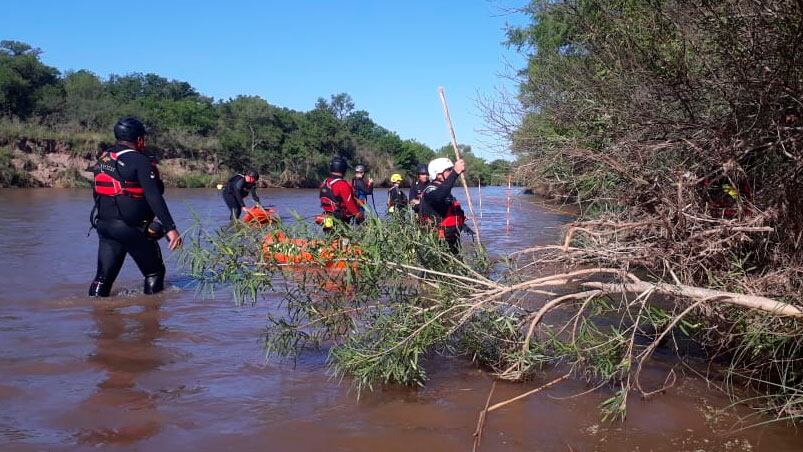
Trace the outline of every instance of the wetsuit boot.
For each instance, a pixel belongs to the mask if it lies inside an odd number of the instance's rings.
[[[89,290],[89,297],[108,297],[110,294],[110,289],[111,289],[110,285],[105,283],[101,281],[96,280],[91,283]]]
[[[164,289],[164,278],[165,274],[163,272],[161,273],[152,274],[146,276],[144,280],[144,293],[149,295],[158,293]]]

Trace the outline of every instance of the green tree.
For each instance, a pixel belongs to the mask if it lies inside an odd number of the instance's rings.
[[[359,110],[353,112],[346,117],[345,122],[345,126],[347,131],[362,141],[369,141],[377,138],[387,131],[378,126],[372,119],[370,119],[369,113],[363,110]]]
[[[331,110],[334,116],[340,120],[344,120],[353,112],[355,105],[350,95],[342,93],[331,96],[329,104]]]
[[[102,129],[114,121],[116,110],[113,100],[107,93],[102,81],[94,74],[88,71],[83,70],[67,73],[62,81],[65,97],[63,110],[61,115],[62,123],[73,124],[83,129],[96,130]]]
[[[316,102],[314,109],[317,110],[325,110],[330,112],[337,120],[343,121],[354,111],[355,105],[350,95],[343,93],[330,95],[330,100],[328,101],[322,97],[319,97]]]
[[[304,115],[310,127],[310,143],[321,153],[328,155],[333,155],[340,154],[349,159],[353,158],[354,153],[356,149],[356,144],[354,139],[346,129],[344,125],[332,112],[329,108],[316,108]]]
[[[276,109],[263,99],[257,96],[240,96],[223,103],[219,106],[220,124],[221,161],[236,170],[242,170],[254,166],[260,170],[271,169],[275,166],[283,138],[283,131],[275,125],[274,117]]]
[[[128,102],[144,98],[163,100],[180,100],[201,97],[195,89],[187,82],[168,79],[152,73],[145,74],[137,73],[123,75],[111,75],[107,84],[109,93],[119,101]]]
[[[190,98],[179,100],[149,100],[148,109],[153,112],[153,122],[159,124],[160,128],[179,130],[184,132],[206,136],[210,134],[216,127],[219,114],[212,103],[207,101]]]
[[[404,146],[413,157],[413,161],[407,164],[408,165],[403,168],[411,174],[415,173],[415,166],[420,163],[427,163],[435,157],[435,151],[423,144],[415,140],[412,139],[404,141]]]
[[[25,119],[29,118],[34,112],[39,99],[45,94],[52,96],[53,92],[44,92],[44,88],[58,83],[58,70],[42,63],[39,58],[41,51],[22,42],[5,40],[0,42],[0,114]]]

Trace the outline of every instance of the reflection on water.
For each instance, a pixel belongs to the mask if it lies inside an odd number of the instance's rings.
[[[88,361],[106,373],[106,378],[98,384],[95,392],[77,407],[81,417],[88,415],[96,418],[97,422],[80,429],[77,435],[79,442],[93,445],[102,444],[121,444],[132,443],[156,435],[162,429],[162,420],[153,397],[146,391],[138,387],[138,378],[150,371],[157,369],[166,362],[161,347],[155,343],[163,334],[160,320],[162,315],[160,298],[154,297],[129,306],[111,307],[98,303],[92,308],[92,317],[98,328],[93,335],[96,349]]]
[[[430,379],[424,388],[382,387],[357,399],[347,381],[332,380],[326,370],[326,350],[306,352],[295,362],[265,362],[259,338],[265,326],[265,314],[275,311],[280,298],[270,297],[255,307],[236,307],[225,291],[206,301],[197,298],[187,279],[180,275],[168,251],[168,290],[154,298],[140,295],[141,275],[129,259],[115,285],[117,296],[106,300],[87,299],[85,291],[95,272],[97,237],[86,237],[91,197],[83,190],[0,190],[0,268],[4,272],[0,301],[0,450],[45,450],[112,445],[121,450],[414,450],[463,451],[471,448],[478,411],[485,405],[491,378],[464,359],[432,358],[426,365]],[[601,423],[597,405],[612,395],[604,389],[583,397],[573,397],[590,389],[583,381],[572,381],[494,412],[487,421],[482,450],[757,450],[801,450],[803,433],[775,424],[739,432],[732,427],[749,411],[737,410],[724,418],[715,414],[731,402],[697,378],[680,376],[677,385],[649,402],[630,398],[628,420],[622,424]],[[489,250],[497,255],[553,240],[568,217],[533,205],[530,197],[514,193],[508,218],[504,188],[483,188],[482,237]],[[176,220],[185,231],[196,214],[210,228],[227,223],[229,214],[216,190],[170,190],[167,198]],[[293,210],[305,218],[318,213],[317,190],[267,190],[260,194],[289,221]],[[547,376],[525,384],[497,383],[495,398],[503,401],[547,381]],[[647,369],[644,378],[666,376],[667,368]],[[385,191],[377,190],[376,206],[385,205]]]

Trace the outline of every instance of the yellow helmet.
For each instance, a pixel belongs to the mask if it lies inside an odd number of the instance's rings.
[[[390,178],[391,183],[401,182],[403,179],[401,175],[397,173],[394,173]]]

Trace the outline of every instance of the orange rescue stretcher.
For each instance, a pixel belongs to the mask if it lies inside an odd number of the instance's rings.
[[[260,206],[255,206],[245,210],[245,214],[243,218],[243,222],[251,224],[260,225],[274,224],[274,223],[278,222],[278,217],[276,214],[276,210],[270,208],[266,209]]]
[[[303,266],[317,266],[328,269],[343,269],[350,268],[356,271],[357,261],[362,254],[362,249],[355,245],[344,245],[337,239],[332,241],[320,240],[311,240],[299,238],[289,238],[283,231],[269,232],[263,240],[262,246],[264,258],[269,261],[273,261],[280,264]]]

